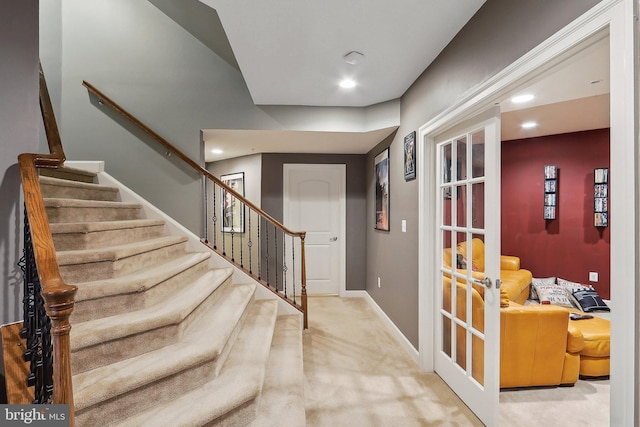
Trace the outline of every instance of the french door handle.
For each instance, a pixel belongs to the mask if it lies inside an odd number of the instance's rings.
[[[328,240],[331,242],[334,242],[338,240],[338,239],[337,235],[336,237],[332,237]]]
[[[492,287],[492,282],[490,278],[489,277],[485,277],[485,278],[481,280],[477,279],[473,279],[473,282],[477,284],[482,285],[489,289]]]

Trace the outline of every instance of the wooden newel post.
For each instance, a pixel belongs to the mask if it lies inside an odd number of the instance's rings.
[[[71,327],[69,318],[74,308],[75,296],[77,288],[73,286],[56,287],[49,291],[43,290],[42,294],[45,301],[45,306],[47,314],[51,320],[51,331],[53,351],[53,404],[69,404],[70,426],[74,427],[74,405],[72,381],[70,339],[70,333]]]
[[[305,246],[305,240],[306,234],[302,234],[301,236],[301,303],[303,311],[303,325],[304,329],[308,329],[308,312],[307,301],[306,278],[306,269]]]

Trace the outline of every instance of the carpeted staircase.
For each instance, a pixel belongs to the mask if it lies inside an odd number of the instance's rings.
[[[78,286],[77,300],[72,318],[71,343],[76,426],[95,426],[301,426],[305,424],[302,357],[301,316],[281,313],[277,299],[257,299],[257,283],[234,283],[234,268],[212,268],[211,257],[219,256],[203,247],[201,252],[188,252],[186,236],[167,235],[164,220],[146,218],[141,204],[121,202],[118,188],[94,183],[96,174],[67,169],[42,171],[40,180],[61,273],[66,282]]]

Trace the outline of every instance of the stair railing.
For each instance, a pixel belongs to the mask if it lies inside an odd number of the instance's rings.
[[[70,327],[69,319],[74,307],[77,286],[66,284],[60,275],[57,259],[38,176],[38,168],[60,168],[64,164],[65,156],[55,118],[42,68],[40,68],[40,106],[49,147],[50,154],[40,154],[24,153],[18,156],[24,196],[25,212],[25,226],[24,255],[20,265],[23,270],[25,290],[23,304],[25,310],[24,325],[20,335],[28,342],[24,357],[31,365],[28,386],[34,386],[34,403],[68,404],[70,413],[70,425],[74,425],[74,413],[72,379],[70,359]]]
[[[304,328],[308,327],[305,254],[305,232],[291,231],[242,195],[243,176],[239,174],[224,181],[213,175],[90,83],[83,81],[83,86],[98,99],[98,105],[107,105],[135,125],[202,176],[205,208],[205,228],[201,242],[235,265],[302,313]],[[210,206],[213,214],[209,218]]]

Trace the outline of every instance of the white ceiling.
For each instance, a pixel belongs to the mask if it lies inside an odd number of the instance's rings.
[[[263,0],[254,2],[225,0],[200,0],[217,11],[255,105],[367,106],[400,97],[485,2],[485,0],[403,0],[396,2],[385,0]],[[362,63],[355,65],[345,63],[343,56],[353,50],[365,55]],[[357,86],[351,90],[340,89],[338,82],[346,76],[357,80]]]
[[[364,0],[345,2],[330,0],[320,2],[273,0],[252,3],[250,7],[239,1],[219,0],[200,0],[217,11],[245,80],[256,104],[285,105],[365,106],[400,97],[484,2],[479,0],[408,0],[393,4],[380,0]],[[605,36],[512,94],[531,93],[536,96],[531,103],[514,105],[507,99],[500,103],[502,113],[502,140],[508,140],[609,127],[609,39]],[[367,152],[396,129],[387,127],[376,131],[362,132],[332,132],[237,130],[204,129],[205,161],[212,161],[262,152],[285,152],[361,154]],[[337,87],[338,80],[349,73],[360,81],[353,92],[348,92]],[[344,62],[343,55],[354,49],[366,55],[363,63],[354,66]],[[524,131],[519,125],[526,120],[536,120],[538,127]],[[214,146],[225,151],[223,155],[212,155],[209,150]]]

